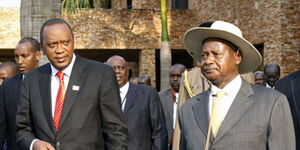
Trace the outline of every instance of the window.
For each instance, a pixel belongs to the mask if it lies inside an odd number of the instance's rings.
[[[172,0],[172,9],[188,9],[188,0]]]

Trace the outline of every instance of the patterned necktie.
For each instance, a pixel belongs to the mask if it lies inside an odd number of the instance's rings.
[[[56,76],[58,76],[60,81],[59,87],[56,99],[55,110],[53,120],[56,131],[58,130],[59,125],[62,112],[64,98],[65,96],[64,79],[64,73],[62,72],[57,72]]]
[[[221,98],[226,95],[226,93],[222,91],[218,91],[216,94],[215,98],[214,99],[212,110],[211,119],[211,123],[212,131],[215,138],[221,125],[224,118],[222,116],[223,111],[222,102]]]

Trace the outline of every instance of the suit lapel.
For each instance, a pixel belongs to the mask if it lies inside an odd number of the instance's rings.
[[[43,67],[41,71],[41,76],[39,79],[39,84],[41,91],[40,89],[41,96],[41,100],[42,102],[45,115],[51,130],[53,133],[54,135],[55,133],[55,131],[52,119],[51,100],[51,88],[50,90],[51,82],[51,71],[50,64],[47,64],[47,67],[46,65],[44,70]]]
[[[208,120],[208,105],[209,95],[210,91],[206,91],[202,94],[197,96],[197,98],[198,102],[192,106],[193,112],[194,110],[194,115],[198,125],[202,132],[205,137],[207,136],[208,126],[209,125]]]
[[[174,110],[173,106],[174,102],[173,97],[172,90],[168,90],[167,95],[166,103],[167,103],[166,107],[169,117],[168,117],[171,129],[172,127],[173,129],[173,108]]]
[[[294,107],[296,115],[294,115],[298,117],[297,121],[298,120],[300,120],[300,113],[299,108],[300,110],[300,104],[299,100],[300,96],[300,92],[297,91],[300,91],[300,78],[296,76],[289,81],[291,81],[290,85],[291,84],[292,93],[291,91],[292,96],[291,100],[288,101],[293,101],[289,103],[293,103],[293,106],[290,107]],[[299,73],[300,75],[300,72]]]
[[[71,108],[78,94],[81,87],[85,80],[87,75],[84,71],[86,68],[86,64],[82,62],[81,58],[78,56],[76,56],[76,58],[72,71],[68,85],[64,102],[63,106],[63,110],[62,115],[60,122],[60,126],[59,129],[62,126]],[[75,86],[79,87],[79,89],[77,90],[73,90],[73,86]]]
[[[240,119],[253,103],[254,102],[253,99],[249,98],[249,96],[253,94],[253,90],[250,84],[245,82],[243,79],[241,88],[236,97],[223,121],[221,126],[218,132],[218,134],[214,141],[215,142],[216,142],[226,133],[227,133],[230,128]]]
[[[14,85],[9,85],[9,88],[13,88],[10,94],[13,97],[9,98],[10,102],[8,103],[8,107],[11,107],[8,109],[12,109],[12,112],[17,112],[17,107],[19,103],[20,99],[21,90],[22,78],[22,74],[19,74],[12,78],[13,82],[11,83]]]
[[[14,94],[15,98],[14,96],[15,104],[14,108],[17,108],[17,104],[19,104],[20,98],[21,89],[22,81],[22,74],[18,74],[16,77],[15,84],[16,84],[16,88],[15,91],[16,89],[15,93],[17,94]]]
[[[128,91],[126,95],[127,99],[126,100],[124,111],[125,117],[127,113],[133,105],[136,99],[136,91],[135,93],[136,89],[136,86],[131,84],[130,83]]]

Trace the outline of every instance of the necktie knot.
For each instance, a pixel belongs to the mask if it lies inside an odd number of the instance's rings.
[[[62,72],[58,72],[57,71],[56,76],[58,76],[60,80],[63,80],[64,78],[64,73]]]
[[[227,94],[223,91],[220,91],[216,92],[216,98],[219,99],[220,99],[226,95]]]

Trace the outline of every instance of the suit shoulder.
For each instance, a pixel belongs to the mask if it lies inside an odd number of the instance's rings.
[[[154,87],[146,85],[141,85],[131,84],[133,87],[144,90],[153,90],[157,91]]]
[[[171,89],[166,89],[168,90],[160,91],[159,94],[161,96],[166,95],[171,92]]]
[[[111,67],[110,66],[98,61],[92,60],[86,58],[82,58],[81,56],[81,61],[85,63],[85,65],[86,63],[88,67],[92,67],[93,68],[98,67],[96,68],[110,69]]]
[[[282,94],[276,90],[272,89],[273,88],[268,88],[264,86],[252,84],[248,83],[253,87],[251,88],[255,91],[254,92],[262,93],[271,94],[269,93],[276,94]]]
[[[285,95],[278,91],[274,89],[265,87],[264,86],[256,85],[251,84],[252,88],[254,92],[253,94],[261,97],[258,98],[265,100],[263,101],[267,102],[268,101],[272,103],[276,101],[276,100],[280,98],[285,97]]]
[[[181,109],[190,109],[193,105],[199,101],[208,100],[204,98],[208,93],[208,91],[205,91],[189,99],[179,107],[181,107]]]
[[[7,85],[12,84],[16,81],[20,79],[18,78],[22,78],[22,74],[16,74],[16,75],[12,77],[5,80],[4,80],[3,85],[4,87],[7,83]]]

